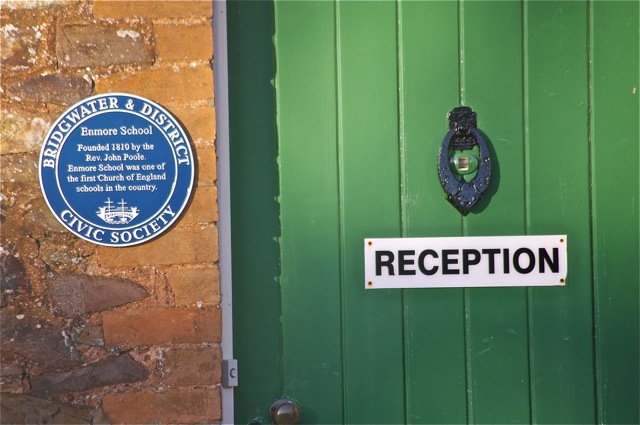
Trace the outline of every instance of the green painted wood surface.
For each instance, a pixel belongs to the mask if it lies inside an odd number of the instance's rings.
[[[612,424],[616,423],[635,424],[640,423],[639,345],[640,336],[638,307],[640,279],[638,267],[640,255],[638,237],[639,174],[637,166],[627,167],[625,161],[639,158],[638,146],[640,138],[639,121],[640,75],[638,55],[640,49],[638,33],[640,12],[638,2],[597,2],[592,4],[590,10],[591,77],[592,91],[591,115],[592,219],[594,269],[598,403],[598,420],[602,423]]]
[[[400,2],[398,6],[399,15],[398,26],[400,52],[399,59],[400,124],[402,237],[461,235],[461,220],[459,215],[451,213],[451,207],[444,199],[443,192],[437,181],[435,164],[441,142],[447,125],[446,113],[459,102],[458,5],[454,2]],[[406,407],[406,421],[414,424],[466,423],[467,397],[466,386],[463,289],[435,289],[427,291],[404,290]]]
[[[232,102],[232,163],[233,193],[235,346],[242,373],[236,395],[236,416],[242,422],[260,416],[265,423],[268,407],[277,397],[290,396],[300,403],[305,423],[639,423],[638,270],[639,133],[638,2],[512,1],[384,1],[312,2],[276,1],[273,17],[267,3],[237,2],[229,15],[231,44]],[[569,273],[565,287],[390,290],[365,291],[363,281],[363,237],[521,235],[568,233]],[[437,150],[447,130],[446,113],[459,104],[471,106],[478,114],[478,125],[493,145],[494,169],[492,185],[474,212],[463,219],[445,200],[436,173]],[[272,78],[276,86],[277,116],[273,111],[273,92],[263,83]],[[269,42],[274,30],[267,23],[275,18],[274,46]],[[272,132],[277,120],[277,142]]]
[[[381,237],[398,235],[400,228],[398,128],[395,4],[391,2],[338,2],[336,17],[337,27],[339,93],[338,97],[339,123],[337,144],[340,157],[340,206],[342,239],[340,248],[342,259],[343,280],[345,392],[345,423],[395,423],[404,421],[403,360],[403,327],[400,291],[365,292],[364,284],[363,239],[374,231]]]
[[[254,2],[230,1],[228,5],[229,79],[230,148],[232,177],[231,188],[232,232],[234,353],[241,367],[240,386],[235,389],[235,418],[238,423],[247,423],[257,417],[267,421],[269,405],[282,394],[282,350],[280,322],[280,291],[277,281],[280,271],[280,253],[275,239],[279,236],[278,175],[276,157],[275,92],[271,82],[275,75],[272,38],[274,29],[273,4],[269,2]]]
[[[526,4],[525,39],[525,82],[526,210],[527,232],[533,234],[568,234],[569,273],[566,287],[534,288],[529,289],[529,343],[531,384],[532,423],[595,423],[594,383],[592,337],[593,333],[589,214],[589,165],[587,51],[585,44],[587,37],[587,5],[583,2],[530,2]]]
[[[336,105],[334,98],[336,90],[334,24],[334,5],[329,2],[277,2],[276,6],[277,20],[276,37],[277,63],[296,63],[295,67],[280,69],[277,76],[278,95],[279,163],[289,165],[281,167],[280,178],[281,224],[281,268],[284,387],[284,394],[301,402],[303,416],[322,423],[342,423],[343,369],[341,352],[335,348],[341,346],[341,287],[340,252],[337,248],[340,242],[337,187],[338,183],[336,143],[327,143],[336,137]]]
[[[461,55],[463,59],[461,81],[462,103],[473,107],[478,115],[478,126],[488,137],[496,153],[497,172],[493,176],[498,189],[483,212],[465,217],[463,235],[468,236],[524,234],[523,173],[523,117],[521,15],[521,2],[463,2],[460,6]],[[466,348],[468,403],[468,420],[473,423],[530,423],[527,337],[526,288],[474,288],[465,290]],[[499,10],[501,18],[495,19]]]

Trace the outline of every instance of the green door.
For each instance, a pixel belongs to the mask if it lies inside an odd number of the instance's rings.
[[[635,1],[296,1],[256,2],[230,1],[228,9],[229,28],[232,201],[234,348],[239,367],[239,385],[235,390],[236,423],[269,423],[269,406],[280,397],[289,397],[300,406],[303,423],[331,424],[470,423],[639,423],[639,139],[639,3]],[[568,275],[565,287],[404,289],[364,290],[363,238],[368,237],[486,236],[568,234]],[[446,113],[459,104],[470,106],[478,113],[478,125],[493,146],[492,184],[471,213],[463,218],[446,200],[437,175],[437,152],[447,129]]]

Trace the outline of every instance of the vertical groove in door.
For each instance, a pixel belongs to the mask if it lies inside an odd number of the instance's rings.
[[[336,142],[338,197],[339,246],[340,292],[340,318],[341,324],[340,328],[341,350],[340,352],[342,373],[342,423],[345,424],[347,419],[349,405],[348,401],[346,363],[346,354],[348,346],[345,329],[346,316],[345,295],[345,284],[346,280],[345,261],[344,201],[344,183],[343,146],[344,134],[343,136],[342,103],[342,56],[341,45],[340,16],[341,2],[336,0],[334,8],[335,47],[336,99]]]
[[[466,397],[467,407],[466,412],[467,420],[467,424],[474,423],[473,408],[473,401],[474,391],[472,385],[472,370],[470,358],[470,345],[471,337],[469,320],[470,322],[469,305],[469,290],[466,288],[463,289],[463,311],[464,315],[463,319],[464,327],[465,373]]]
[[[524,182],[523,186],[524,196],[524,213],[525,235],[531,234],[531,225],[530,218],[531,214],[530,193],[530,184],[531,180],[530,171],[530,152],[529,117],[529,54],[528,37],[529,33],[528,18],[529,5],[527,1],[523,1],[521,13],[522,61],[522,88],[523,96],[522,111],[523,115],[522,119],[523,127],[523,168]],[[526,288],[526,304],[527,336],[526,342],[528,357],[529,403],[529,423],[538,423],[536,415],[536,395],[533,387],[533,383],[535,375],[535,366],[532,360],[532,337],[533,331],[532,326],[533,322],[532,313],[532,288]]]
[[[404,65],[404,47],[402,35],[403,24],[402,13],[402,0],[396,0],[396,20],[396,41],[397,61],[396,68],[397,77],[398,115],[397,119],[399,160],[399,181],[400,185],[398,198],[400,215],[400,233],[403,238],[408,237],[407,226],[406,194],[407,186],[406,182],[408,178],[406,166],[406,154],[407,150],[405,137],[404,100],[404,75],[403,71]],[[408,357],[411,342],[408,333],[407,319],[409,314],[408,309],[408,293],[405,289],[401,289],[400,299],[402,314],[402,343],[403,351],[402,356],[403,362],[402,366],[403,378],[403,397],[404,403],[403,416],[403,423],[407,423],[409,416],[409,410],[410,388],[407,377],[409,373],[408,368],[409,361]]]
[[[522,6],[520,2],[488,1],[464,1],[462,17],[464,48],[463,89],[464,103],[477,113],[478,126],[493,146],[492,181],[491,192],[485,193],[472,212],[465,217],[465,236],[477,236],[522,234],[524,227],[524,175],[522,167],[524,151],[523,141],[522,42]],[[468,385],[470,390],[469,419],[470,423],[528,423],[530,419],[529,386],[529,370],[527,344],[527,301],[525,288],[467,288],[466,293]]]
[[[528,1],[522,1],[521,23],[522,31],[521,35],[522,39],[522,84],[523,102],[522,106],[523,120],[523,167],[524,183],[523,187],[524,197],[524,216],[525,230],[528,234],[531,226],[530,217],[531,212],[530,197],[530,160],[529,156],[530,150],[529,129],[528,125],[529,121],[529,107],[528,103],[529,99],[529,58],[528,37],[529,33],[528,22],[528,15],[529,5]]]
[[[458,27],[458,53],[459,57],[458,64],[458,82],[459,94],[458,103],[461,105],[465,105],[465,93],[464,89],[465,77],[464,44],[464,0],[457,0],[458,22],[457,29]]]
[[[473,406],[472,371],[470,359],[470,349],[469,345],[471,339],[469,323],[470,318],[469,309],[469,290],[463,287],[462,292],[464,335],[464,345],[466,400],[467,407],[466,412],[466,418],[468,424],[473,422]],[[465,92],[465,43],[464,6],[464,0],[457,0],[458,22],[457,21],[458,34],[458,91],[458,105],[466,105]],[[460,217],[461,236],[467,236],[467,223],[465,217]]]
[[[457,27],[458,31],[458,62],[459,66],[458,71],[458,84],[459,94],[458,105],[468,106],[466,96],[466,72],[465,49],[465,12],[464,8],[466,0],[457,0],[458,19],[458,23]],[[461,235],[463,236],[467,236],[467,224],[466,217],[460,217]],[[467,289],[464,290],[465,301],[467,297]],[[465,314],[466,312],[466,300],[465,302]],[[466,318],[465,320],[465,327],[466,325]]]
[[[591,260],[590,265],[592,301],[591,300],[592,318],[592,328],[593,336],[592,345],[594,388],[594,416],[598,424],[604,424],[603,410],[601,405],[602,401],[600,394],[598,358],[598,330],[599,332],[597,317],[598,307],[596,270],[594,228],[595,224],[594,211],[595,202],[594,198],[595,194],[594,163],[593,130],[593,20],[593,0],[586,0],[587,13],[586,14],[586,53],[587,85],[586,89],[587,95],[587,130],[588,164],[588,184],[590,189],[588,198],[589,216],[589,252]]]
[[[400,196],[398,200],[401,217],[401,237],[407,237],[408,229],[406,204],[407,196],[407,181],[408,177],[407,172],[406,161],[407,149],[405,137],[405,120],[404,105],[405,101],[404,90],[404,41],[402,37],[403,27],[403,16],[402,12],[403,4],[402,0],[396,0],[396,21],[397,25],[396,36],[397,49],[398,101],[398,136],[400,183]]]
[[[446,200],[438,179],[437,168],[437,155],[441,141],[448,130],[446,113],[459,103],[458,11],[456,1],[401,1],[398,10],[398,33],[401,62],[398,70],[401,83],[400,92],[402,115],[400,120],[403,155],[402,163],[404,180],[402,189],[403,231],[406,237],[430,237],[460,235],[460,215]],[[466,396],[464,352],[464,331],[462,301],[462,288],[442,289],[404,289],[405,360],[407,397],[406,420],[408,424],[466,423]]]

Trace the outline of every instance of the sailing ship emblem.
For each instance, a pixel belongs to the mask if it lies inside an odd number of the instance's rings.
[[[109,224],[127,224],[140,214],[137,207],[127,207],[126,203],[123,199],[119,202],[117,207],[113,208],[113,203],[109,197],[105,203],[107,206],[100,207],[96,214],[104,221]]]

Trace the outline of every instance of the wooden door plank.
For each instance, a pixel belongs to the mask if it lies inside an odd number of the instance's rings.
[[[526,82],[526,157],[527,234],[568,234],[569,275],[565,287],[533,288],[529,289],[530,342],[532,405],[533,423],[595,423],[594,381],[592,348],[593,342],[589,207],[588,97],[587,66],[587,22],[586,3],[578,2],[547,1],[525,3]]]
[[[593,91],[592,102],[592,150],[593,248],[596,306],[596,321],[599,422],[607,424],[621,423],[636,424],[640,422],[638,403],[640,398],[639,345],[639,293],[640,279],[638,267],[639,251],[639,173],[638,169],[640,130],[639,89],[639,3],[619,1],[606,2],[594,1],[591,5],[591,71]]]
[[[313,423],[341,423],[343,419],[342,400],[341,302],[339,242],[339,231],[336,133],[336,76],[334,6],[333,2],[276,2],[277,98],[280,178],[281,258],[282,324],[284,396],[291,397],[300,404],[303,421]]]
[[[342,242],[341,246],[343,278],[345,393],[346,423],[404,423],[403,349],[402,309],[400,291],[390,290],[364,290],[363,242],[365,237],[398,237],[400,233],[400,211],[398,137],[398,101],[396,63],[396,5],[392,2],[368,2],[339,2],[337,8],[338,40],[339,136]]]
[[[458,8],[455,1],[399,2],[399,20],[400,131],[402,175],[402,230],[405,237],[461,236],[461,219],[459,213],[446,200],[438,178],[437,165],[439,146],[448,130],[447,113],[458,104]],[[419,424],[465,423],[467,419],[464,343],[464,319],[462,289],[408,289],[404,291],[405,327],[405,349],[407,422]]]
[[[275,71],[272,44],[273,24],[273,4],[269,2],[252,2],[230,1],[228,7],[230,139],[232,232],[234,354],[239,361],[240,384],[235,390],[235,418],[238,423],[247,423],[255,418],[267,419],[269,404],[281,395],[281,381],[280,298],[279,289],[274,280],[279,275],[279,255],[277,243],[273,240],[278,236],[279,221],[277,200],[278,188],[278,171],[272,159],[277,148],[275,134],[275,97],[271,83]]]
[[[524,220],[523,120],[521,2],[470,2],[461,2],[462,60],[462,101],[478,113],[478,126],[489,138],[495,151],[491,184],[496,194],[485,194],[475,211],[465,218],[465,235],[472,236],[521,234],[525,231]],[[467,322],[467,338],[466,345],[469,399],[469,421],[475,423],[530,423],[528,354],[527,345],[527,300],[525,288],[478,288],[466,290],[465,307]]]

